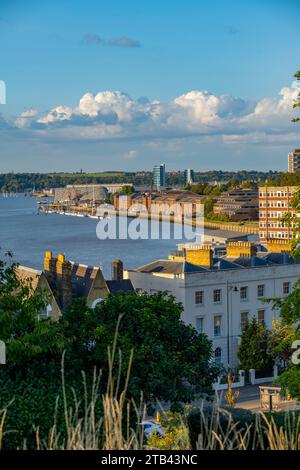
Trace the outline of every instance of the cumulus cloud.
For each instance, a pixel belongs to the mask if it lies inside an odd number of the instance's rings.
[[[34,109],[28,109],[24,111],[20,114],[20,116],[16,119],[15,123],[16,127],[23,128],[30,126],[32,119],[36,117],[38,113],[38,111]]]
[[[101,140],[108,139],[142,140],[165,139],[199,138],[221,136],[226,143],[257,142],[268,142],[276,137],[277,141],[289,133],[298,134],[290,120],[293,114],[292,105],[299,91],[295,88],[283,87],[277,98],[264,98],[256,102],[227,95],[214,95],[207,91],[195,90],[190,91],[168,102],[162,102],[158,100],[151,101],[144,97],[136,100],[125,93],[118,91],[102,91],[96,94],[86,93],[81,97],[77,106],[73,107],[62,105],[57,106],[45,113],[37,114],[37,110],[28,110],[21,114],[15,122],[15,126],[29,129],[41,135],[55,136],[60,138]]]
[[[104,39],[100,36],[97,34],[93,33],[89,33],[84,35],[82,39],[82,43],[88,45],[97,45],[117,47],[126,48],[136,48],[141,47],[141,43],[137,40],[126,36],[108,39]]]

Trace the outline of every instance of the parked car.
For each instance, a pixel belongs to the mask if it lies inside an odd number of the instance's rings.
[[[145,438],[148,439],[152,434],[157,433],[159,437],[163,438],[164,437],[164,433],[163,429],[160,424],[155,422],[149,421],[142,421],[141,425],[143,426],[143,430]]]

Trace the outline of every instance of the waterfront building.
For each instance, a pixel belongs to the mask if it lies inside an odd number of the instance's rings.
[[[258,190],[254,189],[234,189],[220,195],[215,204],[213,209],[215,214],[222,214],[227,215],[229,219],[233,221],[252,220],[257,220],[258,216]]]
[[[300,265],[286,252],[288,249],[285,240],[278,242],[270,242],[269,251],[252,243],[237,241],[228,243],[226,249],[226,255],[216,254],[210,245],[206,245],[199,247],[181,247],[177,254],[173,254],[167,259],[158,259],[136,269],[128,269],[124,271],[124,277],[131,280],[134,287],[138,292],[145,291],[149,293],[164,291],[174,296],[183,306],[182,320],[196,328],[198,332],[203,332],[212,340],[215,360],[225,366],[234,368],[238,367],[237,351],[245,322],[255,317],[260,321],[265,323],[268,329],[272,329],[272,320],[278,318],[278,311],[272,309],[272,303],[265,303],[264,300],[270,298],[283,298],[291,292],[293,285],[300,277]]]
[[[294,149],[294,151],[290,152],[288,155],[288,172],[290,173],[294,173],[300,171],[300,149]]]
[[[294,216],[294,211],[290,204],[294,193],[300,188],[297,186],[265,186],[259,188],[259,237],[261,242],[266,242],[273,239],[280,239],[291,240],[293,235],[293,224],[289,225],[281,219],[288,213]]]
[[[191,217],[197,213],[200,209],[199,205],[203,203],[204,197],[197,194],[191,191],[183,190],[165,190],[160,192],[136,193],[129,195],[125,198],[121,195],[114,195],[114,206],[116,210],[125,210],[129,209],[135,205],[143,205],[148,212],[159,213],[163,215],[170,215],[179,216],[183,214]]]
[[[55,190],[54,203],[61,203],[69,205],[81,205],[100,204],[104,202],[107,197],[108,191],[104,185],[96,185],[68,185],[63,188],[56,188]]]
[[[184,172],[184,184],[185,186],[193,184],[195,180],[194,175],[194,170],[192,169],[185,169]]]
[[[155,165],[153,169],[153,185],[155,190],[160,191],[160,190],[165,188],[166,184],[165,175],[165,164],[158,164],[160,165]]]

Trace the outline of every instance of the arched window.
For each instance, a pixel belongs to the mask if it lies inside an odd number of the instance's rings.
[[[215,350],[214,355],[215,359],[215,363],[217,364],[221,364],[222,360],[222,351],[220,347],[217,347]]]
[[[104,299],[100,298],[96,299],[95,299],[92,304],[91,308],[94,309],[95,309],[98,304],[104,301]]]

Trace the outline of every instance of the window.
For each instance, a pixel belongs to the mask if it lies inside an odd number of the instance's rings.
[[[258,321],[259,322],[263,323],[264,325],[265,321],[265,310],[263,309],[259,309],[257,313]]]
[[[214,317],[214,336],[221,336],[221,316],[219,315]]]
[[[248,287],[246,286],[244,286],[240,288],[240,299],[243,300],[247,300],[248,296]]]
[[[195,294],[195,304],[198,305],[203,305],[204,301],[204,292],[202,291],[196,291]]]
[[[264,297],[265,293],[265,285],[258,285],[257,288],[257,296],[260,297]]]
[[[241,331],[243,331],[248,322],[248,312],[241,312],[241,322],[240,327],[241,325]]]
[[[283,285],[283,294],[286,295],[290,293],[290,282],[284,282]]]
[[[216,303],[220,303],[221,301],[221,290],[219,289],[215,289],[213,292],[213,302]]]
[[[220,347],[218,347],[215,349],[214,356],[216,365],[217,364],[221,364],[222,360],[222,351]]]
[[[196,319],[196,329],[198,333],[203,333],[204,329],[203,331],[204,323],[204,318],[199,318],[201,317],[197,318]]]

